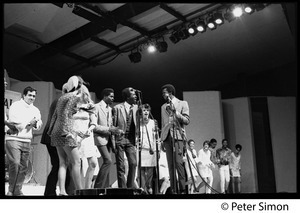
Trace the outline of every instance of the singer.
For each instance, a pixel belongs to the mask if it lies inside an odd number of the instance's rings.
[[[136,105],[137,97],[135,91],[132,87],[128,87],[122,90],[122,95],[124,102],[116,105],[114,108],[115,113],[113,121],[115,127],[117,127],[122,130],[122,134],[118,134],[115,138],[116,142],[116,149],[115,154],[116,158],[117,170],[118,188],[138,188],[135,184],[135,177],[137,164],[136,153],[136,139],[137,131],[136,133],[137,125],[137,110],[138,106]],[[125,166],[124,157],[125,153],[128,160],[129,169],[128,174],[126,179],[125,175]]]
[[[155,169],[156,164],[157,166],[156,159],[156,141],[155,122],[154,120],[149,118],[151,108],[149,104],[143,104],[141,107],[139,112],[141,116],[140,122],[141,142],[141,186],[147,194],[153,194],[153,176]]]
[[[103,161],[98,173],[95,183],[94,188],[108,188],[110,184],[110,169],[113,163],[112,162],[111,151],[115,153],[115,135],[118,134],[119,129],[113,126],[113,112],[111,106],[114,100],[114,90],[111,88],[106,88],[102,90],[101,95],[102,100],[95,105],[97,118],[97,124],[94,130],[94,142],[98,149],[102,157]]]
[[[166,102],[166,103],[161,106],[161,117],[162,125],[161,140],[163,141],[162,148],[166,150],[169,172],[170,176],[172,193],[176,193],[183,194],[185,193],[186,173],[184,165],[183,157],[184,151],[184,143],[186,139],[185,133],[184,126],[189,124],[190,120],[189,115],[189,107],[187,101],[181,101],[175,97],[175,88],[172,84],[167,84],[162,87],[162,96]],[[179,184],[179,190],[177,186],[176,176],[176,170],[178,174]]]

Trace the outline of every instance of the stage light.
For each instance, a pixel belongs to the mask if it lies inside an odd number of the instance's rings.
[[[149,53],[153,53],[156,52],[156,47],[152,44],[150,44],[147,49]]]
[[[227,8],[225,14],[224,13],[224,18],[230,23],[232,21],[236,19],[236,18],[232,12],[233,11],[229,8]]]
[[[216,13],[215,13],[213,17],[214,18],[214,22],[219,25],[222,25],[224,23],[224,19],[222,13],[218,13],[220,12]]]
[[[191,23],[190,25],[189,23],[188,29],[188,33],[189,31],[190,35],[194,36],[195,35],[198,33],[197,28],[195,24],[196,23]]]
[[[196,22],[197,27],[197,31],[202,33],[206,31],[206,26],[204,20],[201,20],[201,19]]]
[[[140,52],[131,52],[133,53],[129,54],[129,58],[132,63],[137,63],[141,61],[141,57],[142,57]]]
[[[242,8],[239,6],[238,6],[234,8],[232,12],[235,17],[238,17],[242,16],[243,12]]]
[[[216,28],[216,23],[215,25],[214,20],[212,16],[208,18],[207,25],[210,29],[211,30],[217,29]]]
[[[168,51],[167,50],[168,46],[167,42],[163,41],[159,42],[156,43],[156,48],[160,53]]]
[[[175,44],[179,42],[180,40],[179,35],[178,37],[178,32],[174,31],[169,38],[171,42]]]
[[[250,14],[252,14],[254,12],[254,8],[253,5],[250,4],[246,4],[244,7],[244,9],[245,13]]]
[[[183,40],[187,39],[189,37],[189,33],[187,29],[186,28],[182,28],[182,29],[178,31],[178,37]]]

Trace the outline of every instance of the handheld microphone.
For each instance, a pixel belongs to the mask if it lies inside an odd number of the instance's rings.
[[[170,103],[171,102],[171,98],[170,98],[169,94],[166,95],[167,103]]]

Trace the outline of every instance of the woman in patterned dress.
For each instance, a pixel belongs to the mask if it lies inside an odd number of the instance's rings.
[[[72,76],[68,81],[65,88],[67,93],[61,96],[58,100],[55,111],[52,117],[48,133],[51,138],[51,145],[56,147],[58,152],[59,160],[60,163],[58,176],[60,192],[60,195],[67,195],[65,187],[66,174],[67,164],[68,159],[72,165],[72,172],[71,172],[75,186],[75,189],[82,189],[82,186],[80,172],[80,166],[81,164],[78,147],[83,138],[88,136],[91,132],[90,129],[83,133],[76,131],[74,124],[74,119],[73,115],[79,110],[79,104],[86,103],[86,96],[82,90],[82,86],[84,82],[82,78],[77,76]]]

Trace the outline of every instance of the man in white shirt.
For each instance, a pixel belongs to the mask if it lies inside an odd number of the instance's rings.
[[[9,122],[13,122],[18,130],[18,133],[14,134],[6,134],[5,139],[6,142],[5,147],[9,165],[9,190],[6,196],[19,196],[23,195],[22,190],[22,185],[23,185],[28,167],[28,163],[31,149],[31,141],[33,136],[32,129],[37,130],[41,128],[42,124],[41,115],[39,109],[33,105],[36,97],[37,90],[29,86],[24,89],[22,99],[13,103],[10,108],[9,113]]]

